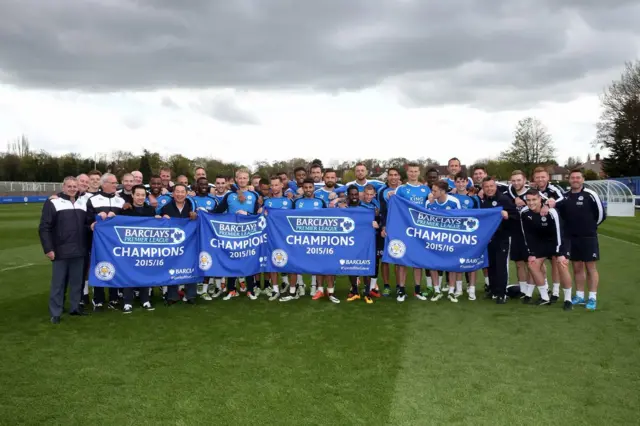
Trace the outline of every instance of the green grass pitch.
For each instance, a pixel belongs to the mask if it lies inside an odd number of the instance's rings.
[[[156,424],[275,425],[398,425],[637,424],[640,411],[640,219],[609,218],[601,228],[601,285],[597,312],[586,312],[582,307],[566,314],[559,304],[549,307],[524,306],[514,300],[501,307],[481,298],[471,303],[464,296],[458,304],[422,302],[412,299],[400,305],[393,299],[380,299],[373,305],[344,302],[348,287],[344,278],[339,284],[340,305],[305,298],[286,304],[269,302],[263,297],[253,303],[244,296],[231,301],[201,302],[196,306],[177,305],[168,309],[157,301],[154,313],[137,310],[127,316],[111,311],[80,319],[64,316],[59,326],[50,325],[47,310],[50,267],[40,248],[37,232],[40,205],[0,206],[0,424],[130,425]]]

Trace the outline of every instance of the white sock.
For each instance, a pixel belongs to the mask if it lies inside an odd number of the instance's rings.
[[[438,286],[439,288],[442,284],[443,276],[439,276],[438,279]]]
[[[545,290],[545,286],[538,286],[538,289],[541,299],[548,301],[549,299],[548,291]]]
[[[455,287],[451,286],[449,286],[448,289],[448,293],[451,294],[455,293]]]
[[[563,289],[564,297],[564,301],[571,301],[571,299],[572,289],[570,288],[566,289]]]
[[[589,299],[597,300],[597,292],[589,292]]]
[[[317,292],[325,293],[324,292],[324,288],[321,286],[317,288]]]
[[[489,285],[489,279],[488,277],[484,277],[484,281],[485,285]]]
[[[462,293],[463,290],[462,285],[462,281],[456,281],[455,288],[457,293]]]
[[[217,289],[221,289],[222,283],[222,279],[218,278],[215,279],[215,284]]]
[[[441,292],[440,285],[436,285],[435,287],[434,285],[434,290],[436,293],[440,293]]]
[[[548,280],[545,276],[545,287],[549,288],[548,287]]]
[[[282,282],[287,285],[289,285],[289,281],[288,276],[284,275],[286,276],[282,276]]]
[[[277,284],[273,284],[273,286],[272,287],[274,292],[279,293],[279,285]]]
[[[559,296],[560,290],[560,283],[553,283],[552,286],[552,294],[555,296]]]
[[[297,280],[296,284],[299,285],[303,286],[304,284],[303,277],[301,274],[297,276]]]
[[[521,281],[519,282],[520,290],[522,293],[526,293],[527,287],[527,282],[525,281]]]
[[[312,286],[316,286],[317,284],[317,279],[315,275],[312,275],[311,280],[311,284]]]
[[[290,295],[295,295],[296,293],[296,286],[290,286],[289,291]]]
[[[162,293],[165,294],[168,292],[168,286],[162,286]]]
[[[208,284],[211,285],[215,284],[215,279],[213,278],[209,278],[208,280]]]
[[[584,299],[585,295],[584,291],[576,291],[576,296],[580,298]]]
[[[374,290],[377,286],[377,278],[371,278],[370,282],[370,286],[369,288],[370,290]]]
[[[475,285],[469,285],[468,288],[468,292],[470,295],[474,295],[475,293]]]
[[[209,284],[203,284],[202,287],[203,294],[204,292],[205,294],[208,290]]]
[[[526,296],[531,297],[533,296],[534,288],[535,290],[535,285],[531,284],[526,284],[526,288],[525,292]]]
[[[89,294],[89,290],[88,281],[85,281],[84,285],[83,292],[84,295],[88,295]]]
[[[328,287],[328,291],[329,295],[333,295],[334,293],[334,287],[330,287],[329,289]]]
[[[426,279],[427,285],[427,287],[431,288],[433,287],[433,283],[431,277],[427,277]]]

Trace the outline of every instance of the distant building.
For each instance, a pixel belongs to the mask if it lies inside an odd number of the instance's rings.
[[[595,160],[590,160],[582,164],[576,166],[575,168],[586,170],[590,170],[594,172],[601,178],[605,178],[606,175],[603,169],[603,162],[600,157],[599,153],[595,155]]]
[[[567,168],[559,166],[551,166],[549,169],[550,180],[553,181],[567,181],[569,178],[569,172],[570,172]]]

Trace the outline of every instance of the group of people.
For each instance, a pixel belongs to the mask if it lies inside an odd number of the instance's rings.
[[[313,163],[308,170],[302,167],[294,169],[292,181],[285,171],[266,179],[240,168],[233,177],[218,176],[210,183],[204,168],[196,167],[192,184],[185,175],[177,176],[174,183],[170,168],[162,168],[158,175],[150,176],[146,185],[140,170],[124,174],[119,182],[115,175],[94,170],[76,177],[65,177],[62,192],[50,197],[43,207],[39,231],[44,253],[53,263],[49,309],[52,323],[60,323],[66,291],[69,287],[70,315],[86,315],[85,306],[91,303],[95,312],[105,307],[131,313],[136,299],[144,310],[153,310],[151,288],[108,289],[108,301],[104,288],[95,287],[89,301],[88,271],[92,234],[96,221],[119,215],[196,219],[198,211],[248,215],[265,214],[274,209],[365,208],[375,211],[376,246],[377,254],[375,275],[370,277],[349,277],[351,287],[346,301],[363,300],[370,305],[377,298],[395,296],[398,302],[404,302],[407,296],[406,283],[409,269],[413,269],[414,298],[436,302],[445,298],[454,303],[466,292],[469,300],[476,300],[476,281],[480,271],[465,273],[419,269],[395,265],[395,294],[391,293],[390,264],[380,262],[386,235],[387,206],[391,196],[402,197],[417,205],[433,210],[501,208],[503,220],[488,244],[489,267],[483,270],[485,297],[502,304],[510,297],[538,305],[555,304],[563,290],[563,309],[570,310],[576,305],[585,305],[588,310],[596,310],[598,279],[596,263],[599,259],[597,227],[605,218],[605,210],[597,194],[584,186],[584,176],[580,170],[570,171],[570,188],[567,192],[549,183],[549,172],[543,167],[536,168],[529,183],[523,171],[515,170],[507,184],[496,181],[482,166],[475,166],[468,177],[457,158],[448,161],[448,176],[441,180],[436,169],[427,169],[423,180],[418,163],[405,165],[407,180],[402,183],[400,170],[392,167],[386,171],[386,182],[369,179],[366,165],[355,165],[355,180],[341,185],[335,171]],[[193,304],[198,297],[207,301],[220,297],[228,301],[245,292],[252,301],[265,293],[271,300],[290,301],[306,295],[306,286],[301,275],[268,273],[261,276],[207,278],[204,283],[162,287],[164,303],[170,305],[180,301]],[[336,276],[311,276],[311,296],[315,300],[326,298],[334,303],[341,303],[335,292]],[[516,263],[518,285],[508,285],[510,260]],[[547,259],[551,268],[552,286],[547,285]],[[533,293],[537,286],[539,297],[534,303]],[[377,285],[380,270],[384,287]],[[573,281],[577,290],[572,296]],[[588,297],[584,291],[588,281]],[[568,264],[573,265],[573,277]],[[421,286],[426,275],[426,287]]]

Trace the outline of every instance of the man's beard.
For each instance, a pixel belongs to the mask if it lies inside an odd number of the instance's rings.
[[[328,188],[334,188],[336,186],[335,182],[325,182],[325,186]]]

